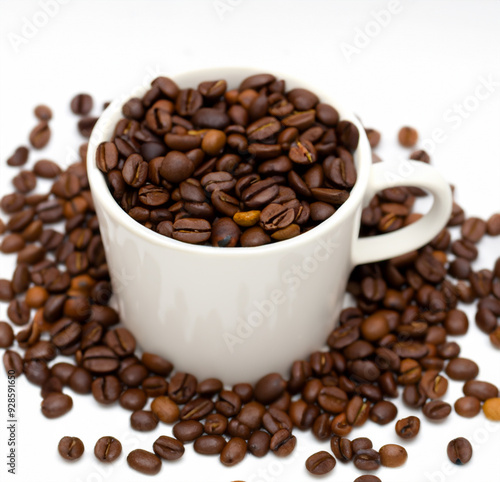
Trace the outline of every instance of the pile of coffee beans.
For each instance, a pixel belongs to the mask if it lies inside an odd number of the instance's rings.
[[[180,88],[171,78],[158,77],[142,98],[132,98],[121,108],[124,118],[118,122],[112,139],[99,145],[96,154],[97,167],[105,173],[111,192],[118,203],[133,219],[156,232],[179,241],[195,244],[210,244],[215,247],[258,246],[291,238],[307,231],[331,216],[347,199],[357,179],[353,156],[358,144],[359,134],[357,127],[349,121],[341,120],[335,108],[322,102],[313,92],[300,88],[286,90],[285,81],[268,74],[258,74],[244,79],[237,89],[227,90],[226,80],[204,81],[195,88]]]
[[[473,270],[472,263],[478,255],[477,244],[484,235],[499,236],[499,213],[487,220],[468,218],[456,203],[448,224],[426,247],[387,261],[357,267],[352,273],[347,287],[357,304],[341,312],[338,326],[327,339],[328,348],[311,354],[307,359],[294,361],[287,379],[276,373],[266,375],[253,386],[243,382],[227,388],[219,379],[198,380],[191,374],[175,371],[170,361],[151,353],[138,353],[134,336],[119,324],[119,314],[108,305],[111,294],[110,280],[85,170],[86,143],[80,147],[81,160],[64,169],[49,160],[35,162],[33,170],[22,170],[13,180],[15,192],[0,199],[0,207],[9,219],[0,222],[1,252],[18,258],[12,278],[0,280],[0,300],[8,303],[9,322],[0,321],[0,340],[5,368],[41,387],[41,413],[49,418],[58,418],[74,408],[70,392],[92,395],[99,405],[117,404],[131,412],[131,429],[147,432],[162,424],[172,425],[172,436],[163,435],[151,442],[152,452],[141,448],[128,454],[127,461],[133,469],[154,475],[164,462],[182,457],[189,442],[199,455],[217,455],[222,464],[232,466],[250,455],[260,458],[270,452],[281,458],[292,453],[297,443],[296,430],[310,430],[319,441],[330,441],[330,449],[313,455],[305,462],[308,470],[317,475],[334,469],[336,463],[353,463],[360,471],[403,465],[408,455],[403,447],[389,443],[376,451],[368,438],[347,436],[369,421],[381,425],[392,424],[402,441],[418,437],[421,421],[414,414],[398,420],[398,409],[390,400],[401,395],[408,409],[419,410],[430,420],[445,420],[453,410],[461,417],[475,417],[482,410],[487,418],[500,422],[500,398],[497,386],[477,379],[480,370],[474,361],[460,356],[460,346],[447,335],[466,335],[470,322],[457,303],[477,303],[476,326],[488,335],[493,346],[500,349],[500,257],[491,269]],[[416,221],[421,215],[411,212],[415,198],[426,194],[415,188],[391,188],[377,194],[362,213],[362,234],[366,236],[391,231]],[[121,445],[114,437],[102,437],[93,450],[98,460],[108,463],[120,457]],[[470,443],[460,437],[442,449],[454,463],[465,464],[471,457]],[[61,456],[70,460],[82,456],[85,447],[77,437],[64,437],[59,446]],[[448,388],[449,379],[463,383],[463,394],[453,406],[441,400]],[[92,101],[84,93],[71,103],[78,115],[87,115]],[[10,159],[15,158],[14,166],[21,166],[28,160],[29,148],[18,148]],[[47,193],[33,193],[38,178],[50,178],[51,188]],[[366,131],[373,149],[380,140],[380,134],[372,128]],[[431,162],[425,151],[415,151],[410,157],[425,162]],[[379,480],[375,475],[362,475],[356,481],[371,482]],[[459,227],[459,239],[452,240],[453,227]],[[90,125],[96,118],[85,117],[84,125]]]

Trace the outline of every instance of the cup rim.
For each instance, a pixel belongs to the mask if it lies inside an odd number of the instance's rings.
[[[141,96],[151,87],[147,85],[138,86],[128,93],[114,99],[103,112],[94,127],[89,140],[87,155],[87,173],[92,196],[107,214],[123,227],[145,241],[186,253],[220,256],[257,256],[285,250],[294,250],[304,245],[318,240],[348,217],[356,214],[357,208],[361,205],[368,182],[371,162],[371,149],[363,126],[358,118],[337,99],[325,92],[294,76],[277,71],[250,67],[221,67],[205,68],[173,73],[158,73],[155,78],[164,75],[179,83],[181,88],[187,88],[184,78],[198,77],[204,80],[231,77],[238,77],[240,81],[249,76],[264,72],[270,73],[294,87],[301,87],[312,91],[319,97],[320,101],[334,106],[338,112],[341,120],[348,120],[358,127],[359,141],[354,156],[357,173],[357,179],[348,199],[338,208],[332,216],[308,231],[290,239],[255,247],[220,248],[211,246],[191,244],[161,235],[137,222],[125,212],[113,197],[102,172],[97,168],[95,157],[97,147],[102,142],[109,141],[116,125],[116,119],[120,117],[123,104],[133,97]]]

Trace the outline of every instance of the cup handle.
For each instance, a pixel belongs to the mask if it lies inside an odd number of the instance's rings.
[[[365,264],[395,257],[419,248],[431,241],[448,222],[452,208],[452,194],[450,186],[436,169],[420,161],[404,160],[396,164],[383,162],[372,165],[367,190],[364,197],[363,206],[367,205],[376,193],[385,189],[398,186],[414,186],[428,190],[433,196],[433,204],[430,210],[419,220],[412,224],[394,232],[365,238],[355,238],[352,252],[352,259],[353,265]]]

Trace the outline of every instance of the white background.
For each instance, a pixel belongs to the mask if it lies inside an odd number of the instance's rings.
[[[44,1],[1,0],[0,13],[0,193],[9,192],[14,169],[5,167],[5,160],[17,146],[27,142],[27,134],[35,123],[32,108],[42,102],[54,108],[53,139],[44,151],[31,153],[30,163],[45,156],[64,164],[72,162],[80,140],[68,105],[73,94],[83,91],[95,95],[98,114],[102,103],[154,78],[158,72],[173,73],[195,68],[231,65],[245,65],[286,72],[329,90],[357,113],[368,127],[380,129],[384,138],[377,153],[386,160],[405,153],[394,144],[398,128],[404,124],[418,127],[425,147],[432,153],[432,163],[457,187],[456,197],[470,215],[486,217],[500,210],[500,38],[498,1],[268,1],[250,0],[160,1],[66,0],[62,6],[52,0],[50,15],[43,13]],[[129,429],[128,413],[118,407],[103,409],[88,396],[73,395],[74,409],[61,419],[50,421],[41,416],[39,390],[22,379],[18,381],[18,475],[8,476],[6,464],[6,380],[0,377],[0,480],[35,481],[79,481],[90,482],[147,479],[129,470],[124,457],[110,467],[99,465],[92,455],[94,442],[105,434],[121,439],[126,453],[137,446],[148,449],[159,434],[169,434],[170,428],[163,425],[151,433],[139,434]],[[500,424],[491,424],[481,415],[469,421],[453,414],[443,424],[424,422],[418,439],[406,445],[410,457],[403,469],[380,469],[377,475],[385,482],[500,480]],[[319,449],[329,450],[329,443],[318,444],[310,434],[298,433],[298,447],[290,459],[246,457],[243,463],[231,469],[223,468],[216,458],[198,456],[189,446],[181,462],[163,464],[161,480],[260,481],[313,480],[304,467],[305,458]],[[480,360],[480,378],[500,384],[499,355],[473,324],[474,310],[468,309],[472,327],[461,343],[463,355]],[[446,456],[446,443],[459,435],[474,441],[474,457],[466,467],[451,467]],[[57,455],[57,443],[63,435],[78,435],[86,444],[86,455],[77,463],[66,463]],[[369,423],[351,436],[369,435],[377,448],[386,443],[397,443],[392,423],[384,428]],[[491,268],[500,251],[498,238],[483,240],[477,268]],[[331,476],[336,480],[348,482],[361,474],[351,465],[338,464]],[[1,256],[1,277],[11,276],[13,257]],[[460,383],[451,383],[446,400],[453,402],[461,392]],[[413,412],[400,404],[400,418]],[[477,87],[487,80],[490,91]],[[5,305],[0,308],[0,319],[5,317]],[[430,141],[437,134],[440,142]]]

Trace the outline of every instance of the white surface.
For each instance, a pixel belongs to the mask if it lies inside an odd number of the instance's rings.
[[[44,156],[69,165],[80,142],[67,104],[75,92],[88,91],[97,99],[96,114],[102,102],[129,90],[130,86],[150,81],[158,71],[173,72],[216,65],[242,64],[285,71],[341,96],[369,127],[380,128],[384,137],[378,153],[387,160],[405,153],[394,144],[398,128],[405,123],[418,128],[425,146],[432,152],[433,163],[457,189],[457,198],[470,215],[488,216],[500,210],[500,143],[500,34],[497,27],[500,5],[497,1],[401,2],[385,27],[374,25],[376,13],[394,4],[384,1],[272,2],[240,0],[166,2],[154,1],[69,1],[39,29],[28,32],[32,37],[15,52],[10,41],[34,17],[43,22],[42,1],[4,1],[0,2],[0,160],[0,192],[9,192],[13,169],[4,168],[4,161],[18,145],[27,142],[27,134],[35,122],[31,109],[42,101],[54,108],[53,139],[47,149],[29,157],[32,162]],[[101,409],[88,397],[74,395],[74,409],[60,420],[46,420],[39,412],[39,390],[20,379],[18,386],[18,473],[13,481],[98,481],[147,480],[129,469],[123,459],[108,468],[97,463],[91,454],[95,441],[105,433],[120,438],[126,452],[136,447],[149,448],[159,434],[169,434],[169,427],[161,426],[152,433],[138,434],[128,429],[128,413],[119,408]],[[384,482],[499,480],[500,424],[490,424],[481,415],[469,421],[452,414],[444,424],[424,423],[418,440],[406,444],[410,459],[402,469],[380,469],[377,474]],[[258,481],[313,480],[305,471],[304,460],[315,451],[329,448],[327,443],[319,444],[308,434],[298,434],[298,446],[292,458],[280,460],[270,455],[261,460],[248,456],[242,464],[227,470],[216,459],[198,456],[189,446],[181,462],[164,464],[160,478],[178,481],[203,479],[209,481],[231,480]],[[471,328],[462,346],[463,355],[480,360],[480,378],[500,384],[499,352],[491,349],[485,335],[476,330],[470,309]],[[466,467],[451,467],[446,457],[446,443],[459,435],[474,441],[475,449],[472,461]],[[85,457],[72,465],[61,461],[55,448],[62,435],[78,435],[86,445]],[[383,428],[370,423],[351,436],[370,435],[376,447],[397,442],[392,424]],[[491,268],[500,251],[499,238],[483,240],[477,267]],[[3,378],[0,387],[0,452],[4,461],[6,452],[6,384]],[[357,28],[371,32],[366,45],[347,59],[343,53],[359,34]],[[330,477],[347,482],[361,474],[351,465],[338,464]],[[13,261],[2,256],[0,260],[1,278],[11,273]],[[460,383],[451,383],[446,399],[453,402],[462,390]],[[1,461],[0,480],[7,480],[6,465]],[[400,418],[413,412],[400,405]],[[479,86],[490,78],[490,92]],[[465,103],[470,112],[458,110]],[[434,150],[429,140],[437,137]],[[4,304],[0,316],[5,317]]]

